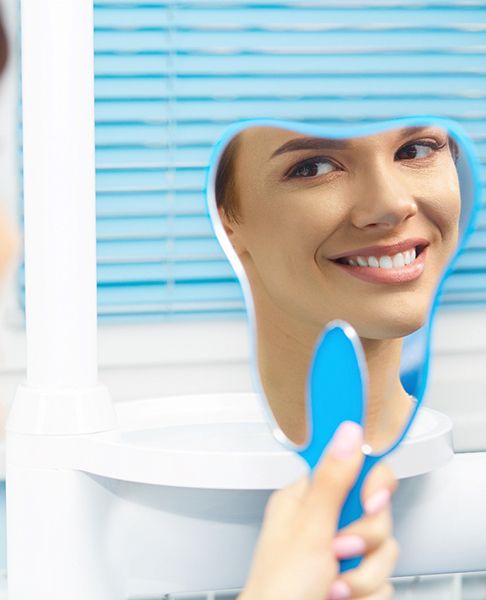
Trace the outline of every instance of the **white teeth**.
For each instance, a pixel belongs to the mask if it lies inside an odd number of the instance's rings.
[[[371,257],[368,257],[368,261],[369,267],[376,268],[380,266],[380,264],[377,258],[373,256],[369,256]]]
[[[393,268],[393,262],[391,257],[387,256],[381,256],[379,260],[379,264],[381,268],[389,269]]]
[[[405,262],[404,257],[402,253],[398,253],[392,258],[393,268],[401,268],[405,266]]]
[[[397,269],[408,265],[416,259],[416,250],[414,247],[413,249],[398,253],[392,256],[384,255],[379,258],[372,256],[367,257],[361,256],[355,256],[355,257],[345,259],[350,266],[355,266],[390,269],[394,268]]]

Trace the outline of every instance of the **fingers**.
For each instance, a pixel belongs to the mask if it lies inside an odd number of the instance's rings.
[[[305,501],[307,510],[313,514],[312,518],[320,520],[313,523],[317,526],[324,521],[328,527],[335,529],[342,505],[357,477],[363,460],[363,455],[361,449],[363,441],[363,431],[359,425],[350,421],[346,421],[339,426],[325,454],[314,472]]]
[[[389,538],[373,552],[368,553],[357,568],[345,573],[333,584],[329,598],[333,600],[348,598],[368,598],[372,599],[379,598],[381,600],[381,596],[376,596],[377,591],[386,585],[396,563],[399,552],[399,548],[398,544],[394,538]]]
[[[333,600],[340,598],[356,598],[362,600],[387,600],[393,597],[393,588],[387,581],[395,565],[398,555],[398,544],[392,537],[392,523],[390,499],[397,486],[396,479],[390,468],[382,463],[375,466],[367,478],[363,487],[362,500],[365,512],[362,518],[341,530],[333,542],[333,548],[337,558],[350,558],[354,556],[364,556],[359,567],[342,575],[333,585],[329,598]]]
[[[387,465],[376,465],[365,484],[362,496],[365,509],[364,516],[340,531],[333,542],[333,549],[337,558],[342,559],[360,556],[373,551],[392,536],[392,520],[390,499],[392,491],[396,488],[396,479]]]
[[[344,422],[339,427],[329,446],[328,451],[317,467],[312,478],[303,478],[292,485],[273,493],[268,502],[265,513],[264,530],[276,530],[288,526],[300,510],[299,527],[305,539],[317,539],[319,545],[329,544],[335,534],[336,526],[342,504],[357,476],[363,459],[361,448],[363,441],[363,432],[361,427],[353,422]]]
[[[374,550],[392,534],[392,520],[390,502],[391,495],[397,487],[395,475],[386,464],[378,464],[371,472],[365,483],[362,495],[365,514],[362,518],[339,531],[339,535],[335,539],[333,543],[336,557],[341,559],[361,555]]]
[[[341,559],[356,556],[360,556],[377,548],[392,534],[392,520],[390,507],[383,509],[378,515],[365,516],[340,531],[333,542],[333,549],[337,558]]]
[[[393,472],[387,464],[382,461],[372,469],[365,481],[363,486],[362,497],[363,506],[367,514],[373,514],[378,512],[396,490],[397,486],[397,481]]]

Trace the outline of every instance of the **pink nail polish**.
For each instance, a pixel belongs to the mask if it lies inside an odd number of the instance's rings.
[[[372,495],[364,504],[364,510],[367,515],[374,515],[381,511],[389,502],[391,497],[390,489],[384,488],[377,492]]]
[[[357,423],[350,421],[345,421],[338,428],[331,442],[330,448],[329,450],[332,456],[338,459],[346,459],[352,456],[362,444],[363,440],[363,430]]]
[[[345,582],[341,580],[337,580],[332,584],[328,600],[345,600],[351,598],[351,591],[349,587]]]
[[[366,545],[364,541],[360,536],[354,535],[343,535],[335,538],[332,543],[332,547],[336,558],[341,559],[349,558],[363,555],[366,549]]]

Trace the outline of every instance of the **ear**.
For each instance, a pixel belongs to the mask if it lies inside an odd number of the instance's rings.
[[[224,209],[221,206],[218,210],[219,216],[225,232],[237,255],[240,256],[246,252],[246,248],[243,242],[241,231],[241,227],[239,223],[233,219],[228,216]]]

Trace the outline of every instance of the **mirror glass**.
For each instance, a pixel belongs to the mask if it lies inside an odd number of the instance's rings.
[[[302,448],[309,436],[306,411],[306,388],[310,362],[319,336],[330,321],[338,319],[351,323],[360,338],[367,364],[368,379],[365,439],[373,454],[383,453],[400,436],[416,407],[415,384],[405,381],[412,371],[404,349],[415,345],[414,362],[425,361],[426,345],[420,337],[429,318],[438,287],[455,252],[472,211],[469,197],[466,212],[458,166],[462,149],[458,135],[438,122],[389,124],[355,136],[339,130],[331,133],[300,125],[251,122],[227,134],[218,147],[210,170],[209,203],[216,233],[246,291],[255,342],[255,359],[261,388],[277,426],[292,443]]]

